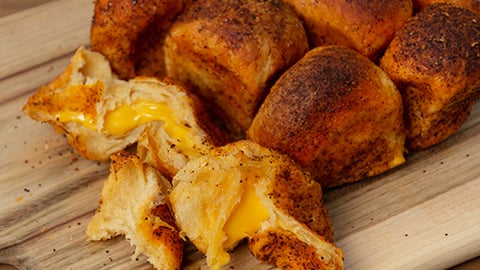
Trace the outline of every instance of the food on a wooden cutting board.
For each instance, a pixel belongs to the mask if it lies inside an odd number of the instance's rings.
[[[161,169],[172,165],[175,169],[162,174],[171,176],[190,159],[200,160],[214,148],[209,137],[191,133],[196,122],[178,122],[178,117],[195,120],[193,106],[192,100],[175,84],[168,84],[152,78],[141,77],[126,81],[117,79],[110,69],[107,60],[98,53],[79,48],[64,73],[34,94],[25,106],[25,111],[37,120],[48,122],[66,133],[75,148],[87,157],[99,158],[88,151],[109,156],[112,160],[111,173],[102,190],[100,207],[89,225],[88,234],[91,240],[100,240],[123,234],[159,269],[176,269],[180,246],[179,240],[174,237],[177,233],[168,216],[168,205],[163,203],[169,191],[163,175],[146,161]],[[287,157],[276,154],[253,143],[241,142],[220,150],[227,156],[237,156],[239,152],[251,151],[250,156],[230,161],[229,165],[238,167],[245,176],[252,177],[249,171],[258,169],[254,180],[245,179],[247,205],[242,208],[228,231],[233,235],[224,248],[231,249],[246,235],[236,230],[243,230],[242,226],[251,226],[239,220],[250,214],[240,213],[258,205],[250,205],[251,187],[260,188],[265,183],[270,183],[266,188],[277,202],[269,206],[271,212],[266,221],[260,220],[265,226],[251,234],[250,249],[259,259],[281,267],[292,265],[314,264],[334,269],[341,268],[343,257],[341,250],[333,244],[333,233],[328,215],[322,201],[321,187]],[[138,124],[145,126],[133,141],[138,140],[138,156],[122,152],[112,153],[115,145],[107,149],[100,149],[101,136],[106,141],[110,136],[121,138]],[[231,168],[223,167],[219,174],[231,175]],[[206,226],[200,229],[214,233],[215,227]],[[191,208],[188,216],[203,215]],[[188,155],[188,159],[176,159],[177,154]],[[198,189],[190,191],[208,194],[207,190]],[[135,117],[139,113],[146,113],[145,119]],[[162,144],[166,151],[158,154],[161,148],[158,144]],[[177,209],[184,203],[177,200]],[[203,147],[195,145],[197,138]],[[165,137],[172,138],[173,141],[164,141]],[[80,139],[87,147],[75,141]],[[268,178],[267,182],[262,181],[263,175]],[[118,149],[123,149],[126,145],[122,144]],[[178,152],[168,152],[178,148]],[[226,202],[218,200],[219,205]],[[269,194],[264,194],[266,200]]]
[[[258,1],[254,0],[198,0],[188,7],[178,18],[168,32],[165,45],[166,68],[168,76],[182,81],[192,90],[213,103],[218,115],[226,119],[227,125],[234,131],[243,131],[247,129],[261,101],[267,93],[269,87],[281,72],[298,60],[308,49],[307,37],[301,22],[290,8],[279,0]]]
[[[266,98],[247,133],[249,138],[265,146],[287,154],[312,173],[313,177],[325,187],[336,186],[378,174],[404,163],[404,136],[402,98],[395,85],[382,70],[367,58],[349,48],[337,46],[325,46],[311,50],[298,62],[283,74],[275,84]]]
[[[34,120],[49,123],[66,134],[72,146],[84,157],[94,160],[108,160],[111,154],[141,140],[140,147],[152,152],[146,158],[156,162],[152,164],[162,164],[161,172],[172,176],[190,158],[199,155],[216,145],[224,143],[225,137],[218,127],[211,122],[208,114],[199,99],[186,91],[181,85],[170,80],[160,80],[147,77],[139,77],[126,81],[117,79],[110,69],[109,62],[100,54],[80,47],[71,60],[70,64],[61,75],[49,84],[43,87],[30,98],[23,109]]]
[[[111,160],[110,174],[102,189],[100,201],[100,206],[88,225],[87,232],[88,238],[93,241],[106,240],[123,234],[136,249],[136,255],[144,254],[157,270],[169,270],[180,269],[183,255],[184,240],[180,237],[173,214],[170,209],[167,196],[171,189],[170,182],[149,165],[145,164],[136,156],[127,152],[121,151],[112,155]]]
[[[164,67],[163,52],[162,48],[166,30],[168,29],[178,14],[182,12],[188,0],[140,0],[134,1],[114,0],[94,0],[94,15],[92,21],[90,34],[90,41],[92,50],[97,51],[105,55],[110,62],[114,71],[123,79],[128,79],[132,78],[136,75],[155,75],[160,76],[164,74]]]
[[[111,172],[102,189],[101,205],[89,225],[88,232],[90,240],[101,240],[124,234],[158,269],[178,269],[181,263],[183,240],[178,236],[183,234],[206,256],[207,264],[216,269],[229,262],[229,252],[246,237],[249,249],[256,258],[281,268],[343,269],[343,253],[333,242],[333,229],[323,202],[321,186],[333,187],[379,174],[404,163],[406,135],[410,149],[421,149],[445,139],[463,123],[480,94],[480,42],[478,32],[480,19],[469,11],[446,5],[430,6],[403,25],[412,14],[412,1],[400,0],[379,3],[375,1],[285,1],[273,0],[121,1],[96,0],[91,32],[92,48],[100,53],[80,48],[63,74],[33,95],[24,107],[24,111],[35,120],[49,123],[66,134],[73,147],[86,158],[97,160],[112,160]],[[224,117],[231,131],[246,133],[249,139],[215,148],[226,143],[225,134],[213,124],[205,107],[194,94],[213,103],[212,111]],[[380,62],[391,78],[371,61],[379,56],[395,34],[394,40]],[[136,155],[120,151],[133,143],[137,143]],[[169,76],[184,83],[187,88],[172,80],[135,75]],[[313,46],[329,44],[309,51],[309,39]],[[402,120],[406,114],[407,135]],[[174,178],[172,191],[168,180]]]
[[[480,17],[465,9],[446,4],[435,4],[429,6],[406,23],[404,27],[398,31],[381,60],[381,66],[397,85],[402,93],[405,110],[405,124],[407,132],[407,147],[416,150],[427,148],[444,140],[457,131],[470,114],[471,107],[480,96]]]
[[[476,0],[413,0],[413,5],[416,11],[417,10],[422,10],[428,6],[432,4],[439,3],[447,3],[468,9],[473,12],[474,12],[478,15],[480,15],[480,1]]]
[[[247,238],[249,248],[256,258],[284,269],[343,269],[343,252],[333,244],[333,232],[327,211],[323,203],[321,186],[315,181],[289,157],[263,147],[251,141],[243,140],[213,150],[205,156],[189,161],[174,178],[170,201],[179,227],[186,236],[201,252],[205,253],[208,265],[213,269],[217,269],[226,264],[230,258],[228,251],[235,247],[242,239]]]
[[[303,19],[309,38],[312,47],[327,45],[340,45],[352,48],[373,60],[377,58],[390,41],[394,34],[412,14],[413,10],[411,0],[390,0],[388,1],[378,0],[289,0],[283,0],[292,6],[298,15]]]

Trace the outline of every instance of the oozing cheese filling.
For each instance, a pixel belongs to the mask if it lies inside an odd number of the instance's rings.
[[[405,157],[404,159],[403,155],[398,155],[400,156],[396,156],[391,162],[390,165],[391,167],[395,167],[399,165],[404,163],[405,161]]]
[[[224,248],[232,248],[237,242],[259,230],[261,226],[261,223],[269,218],[269,213],[265,206],[263,205],[254,188],[252,185],[247,185],[246,189],[242,195],[241,200],[234,211],[229,218],[224,226],[224,231],[228,239],[224,243]]]
[[[176,124],[174,115],[171,109],[165,104],[146,101],[138,101],[128,105],[123,105],[112,111],[108,112],[105,116],[103,129],[108,133],[114,135],[120,135],[124,134],[140,125],[153,121],[160,121],[164,122],[164,126],[167,133],[173,135],[180,137],[185,137],[191,129],[187,127]]]
[[[70,111],[64,111],[57,113],[55,116],[56,120],[62,123],[71,122],[76,122],[80,123],[84,126],[91,129],[95,129],[95,125],[93,119],[89,117],[86,117],[83,113]]]
[[[113,110],[106,113],[104,120],[103,132],[113,135],[122,135],[143,124],[153,121],[162,121],[164,130],[170,137],[174,138],[180,142],[179,147],[188,155],[194,154],[197,152],[193,149],[194,143],[189,137],[191,128],[182,124],[178,124],[175,120],[175,116],[172,110],[167,104],[141,100],[127,105],[123,105]],[[61,122],[78,122],[88,128],[95,129],[94,120],[86,117],[83,113],[64,111],[56,114],[56,119]]]

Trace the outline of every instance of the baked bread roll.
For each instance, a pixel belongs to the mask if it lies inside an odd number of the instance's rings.
[[[230,125],[229,129],[240,133],[248,128],[253,117],[273,80],[283,71],[299,59],[308,49],[307,37],[300,21],[291,9],[279,0],[258,1],[254,0],[200,0],[192,3],[179,17],[170,29],[165,44],[166,69],[169,76],[182,82],[206,100],[212,102],[214,110]]]
[[[190,161],[175,175],[170,199],[177,223],[184,234],[198,249],[206,255],[207,264],[213,269],[218,269],[230,261],[228,252],[244,238],[248,238],[252,253],[259,259],[286,269],[304,269],[308,265],[310,269],[343,269],[343,255],[341,250],[333,244],[333,232],[327,211],[322,200],[322,191],[320,185],[288,157],[263,147],[251,141],[243,140],[214,149],[209,154]],[[298,248],[310,251],[302,254]],[[281,235],[282,241],[276,242]]]
[[[84,157],[93,160],[108,160],[110,155],[136,142],[142,137],[141,147],[151,150],[157,165],[162,162],[172,162],[162,166],[162,172],[172,176],[191,156],[196,156],[218,144],[224,143],[225,138],[220,129],[213,124],[199,99],[186,91],[181,85],[170,80],[161,80],[145,77],[138,77],[128,81],[119,80],[111,70],[108,61],[100,54],[80,47],[73,57],[70,64],[61,75],[48,85],[43,87],[30,98],[23,109],[34,120],[49,123],[66,134],[72,146]],[[156,125],[148,130],[162,129],[162,132],[156,132],[157,137],[153,139],[147,134],[142,136],[149,125]],[[162,156],[166,152],[161,150],[167,148],[176,155]]]
[[[432,4],[439,3],[447,3],[468,9],[473,12],[480,16],[480,1],[476,0],[413,0],[413,5],[416,10],[420,10],[420,11],[424,9],[428,6]]]
[[[180,237],[173,216],[168,205],[167,195],[171,189],[170,182],[150,166],[142,163],[140,159],[134,155],[122,151],[112,155],[109,178],[104,182],[101,195],[100,206],[88,225],[87,232],[89,240],[96,241],[109,239],[119,235],[124,235],[136,249],[136,255],[144,254],[157,270],[167,270],[180,269],[183,255],[184,242]]]
[[[275,149],[290,156],[303,167],[310,171],[313,177],[325,187],[336,186],[379,174],[404,162],[404,145],[405,137],[402,116],[403,108],[401,95],[386,73],[368,59],[351,49],[338,46],[316,47],[310,51],[298,62],[283,74],[274,85],[266,98],[247,133],[248,138],[270,148]]]
[[[471,107],[480,96],[480,17],[465,9],[446,4],[435,4],[429,6],[406,23],[404,27],[398,31],[381,60],[381,66],[396,84],[402,93],[405,107],[405,124],[407,131],[407,147],[414,150],[424,149],[440,142],[452,135],[465,121],[470,113]]]
[[[284,0],[284,1],[292,6],[297,13],[304,21],[311,47],[327,45],[340,45],[352,48],[372,60],[376,60],[390,41],[394,34],[412,14],[413,10],[411,0],[389,0],[391,1],[369,0]]]
[[[171,25],[175,18],[184,8],[188,0],[139,0],[135,1],[127,0],[94,0],[94,13],[91,26],[90,37],[90,41],[92,50],[102,53],[110,62],[114,71],[123,79],[130,79],[137,75],[154,76],[165,76],[163,51],[162,49],[166,31]]]

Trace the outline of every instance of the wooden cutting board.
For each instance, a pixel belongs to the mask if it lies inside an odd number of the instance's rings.
[[[8,265],[23,269],[152,269],[143,256],[133,257],[134,249],[121,237],[105,242],[88,242],[85,233],[86,227],[97,205],[101,187],[108,173],[108,163],[100,163],[81,159],[69,146],[64,136],[55,133],[50,126],[32,121],[21,112],[21,108],[31,94],[62,72],[76,48],[88,45],[89,26],[92,13],[92,2],[83,0],[59,0],[0,19],[0,121],[2,129],[0,138],[0,269]],[[480,255],[480,103],[476,103],[469,119],[455,135],[443,143],[430,149],[408,155],[405,164],[380,176],[324,192],[336,234],[336,242],[344,250],[346,269],[444,269]],[[224,269],[271,269],[271,266],[258,263],[243,245],[232,252],[232,261]],[[186,249],[184,269],[208,269],[202,256],[191,246]]]

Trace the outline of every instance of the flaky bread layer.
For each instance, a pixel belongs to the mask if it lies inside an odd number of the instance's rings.
[[[120,235],[124,235],[136,249],[136,254],[144,254],[151,263],[158,269],[179,269],[182,261],[184,243],[177,230],[173,216],[168,205],[167,195],[171,187],[170,183],[153,168],[145,164],[136,156],[123,151],[112,155],[112,160],[109,177],[104,183],[101,194],[100,205],[90,222],[87,229],[88,239],[94,241],[105,240]]]

